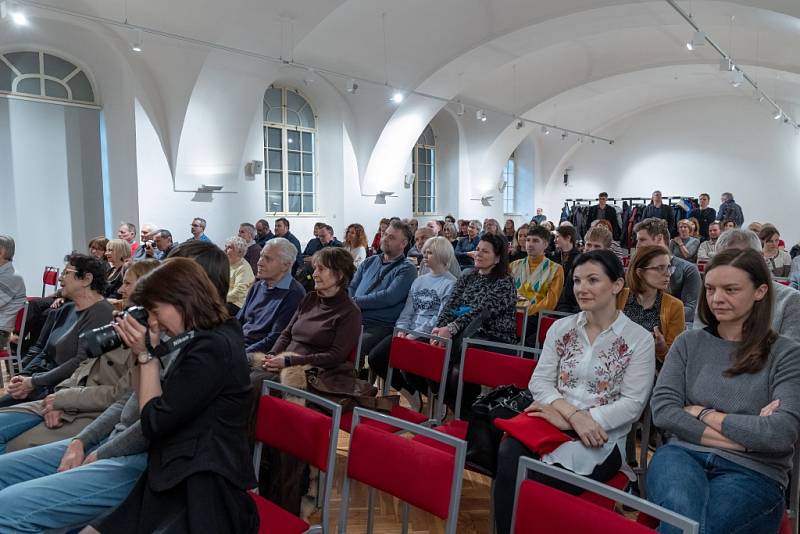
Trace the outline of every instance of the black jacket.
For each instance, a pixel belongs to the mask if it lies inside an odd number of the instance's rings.
[[[212,472],[225,478],[234,486],[244,490],[255,487],[256,483],[248,440],[248,419],[250,412],[250,390],[249,371],[241,328],[234,318],[211,330],[197,331],[196,335],[176,356],[162,382],[162,395],[151,400],[144,406],[141,415],[141,431],[150,441],[147,473],[149,485],[154,491],[163,491],[174,487],[190,475],[200,472]]]
[[[592,222],[599,219],[604,219],[609,221],[612,226],[613,239],[619,241],[621,236],[621,230],[616,210],[613,206],[607,204],[604,211],[600,213],[599,205],[594,205],[588,208],[586,218],[585,227],[589,228]],[[581,238],[584,236],[578,236]]]
[[[562,263],[562,259],[560,251],[556,250],[550,259],[562,265],[564,272],[564,286],[560,297],[555,309],[557,311],[572,313],[576,313],[580,311],[574,292],[574,284],[572,278],[574,267],[574,263],[576,259],[580,254],[577,248],[573,247],[568,256],[565,262]]]

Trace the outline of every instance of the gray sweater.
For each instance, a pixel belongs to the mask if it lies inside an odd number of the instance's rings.
[[[396,327],[427,333],[431,332],[436,325],[437,319],[447,302],[457,279],[449,271],[439,274],[429,273],[421,276],[414,281],[409,292],[405,305],[396,323]]]
[[[763,474],[786,486],[792,463],[793,448],[800,435],[800,344],[781,336],[774,342],[767,363],[759,372],[728,377],[722,375],[732,364],[737,344],[720,338],[706,329],[687,331],[677,338],[671,348],[659,375],[651,399],[653,419],[656,426],[673,434],[672,443],[694,450],[714,453],[735,463]],[[727,414],[722,425],[722,435],[747,448],[747,453],[699,445],[706,425],[683,410],[686,405],[698,405],[715,409]],[[760,410],[775,399],[780,399],[780,407],[770,416],[759,416]]]

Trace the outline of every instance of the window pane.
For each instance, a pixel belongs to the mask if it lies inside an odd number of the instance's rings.
[[[313,137],[311,133],[307,132],[302,132],[302,150],[305,152],[313,152]]]
[[[313,111],[309,105],[307,105],[301,109],[300,113],[301,123],[303,127],[310,128],[315,128],[315,118],[313,114]]]
[[[20,81],[17,86],[17,92],[35,95],[41,95],[40,78],[29,78]]]
[[[68,94],[65,86],[57,82],[51,80],[45,79],[45,92],[46,96],[57,98],[68,99]]]
[[[270,149],[268,152],[268,169],[278,170],[282,169],[281,152],[280,150]]]
[[[306,172],[313,172],[313,155],[305,153],[302,156],[302,170]]]
[[[39,56],[37,52],[13,52],[4,54],[7,60],[22,74],[37,74],[40,72],[39,65]]]
[[[313,175],[311,174],[303,174],[303,192],[309,193],[313,192]]]
[[[268,187],[269,190],[275,192],[281,192],[283,188],[282,183],[282,172],[269,172],[268,175],[269,178]]]
[[[288,178],[288,190],[291,194],[291,192],[297,192],[301,191],[301,175],[298,173],[289,173]]]
[[[11,87],[12,81],[16,75],[4,62],[0,61],[0,90],[11,92]]]
[[[287,106],[287,109],[297,112],[306,105],[306,101],[300,96],[296,93],[292,91],[286,91],[287,98],[286,102]]]
[[[303,212],[314,212],[314,202],[312,194],[303,194]]]
[[[292,126],[300,126],[300,119],[298,114],[294,111],[287,109],[286,114],[286,124]]]
[[[283,211],[283,200],[282,193],[275,193],[271,192],[267,194],[267,207],[266,211],[271,212]]]
[[[287,130],[287,145],[289,150],[300,150],[300,132],[293,130]]]
[[[84,72],[78,72],[68,83],[71,89],[73,100],[77,100],[87,102],[94,102],[94,95],[89,81]]]
[[[268,111],[265,120],[268,122],[278,123],[282,123],[283,119],[282,114],[282,108],[273,108]]]
[[[288,171],[300,171],[300,153],[296,152],[291,152],[291,150],[288,154]]]
[[[281,129],[269,127],[268,130],[268,146],[272,148],[281,148],[282,144],[281,135]]]
[[[301,212],[301,195],[298,193],[289,193],[289,203],[287,211],[292,212]]]
[[[76,66],[71,63],[60,58],[49,54],[44,54],[44,73],[55,78],[63,79],[70,74],[76,69]]]

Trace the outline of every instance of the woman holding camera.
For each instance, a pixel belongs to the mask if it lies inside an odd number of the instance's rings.
[[[150,443],[147,469],[126,500],[108,515],[92,524],[99,532],[255,532],[258,527],[257,509],[245,490],[256,486],[247,438],[249,382],[248,368],[241,328],[229,315],[223,301],[200,265],[189,259],[173,258],[139,281],[132,297],[133,302],[145,308],[149,314],[146,327],[129,314],[114,327],[138,361],[138,372],[133,375],[139,401],[141,430]],[[160,354],[171,348],[177,351],[162,381]],[[84,532],[95,531],[89,526]],[[163,342],[168,348],[158,347]]]

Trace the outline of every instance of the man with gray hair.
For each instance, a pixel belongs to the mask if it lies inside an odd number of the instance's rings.
[[[283,238],[273,238],[265,243],[257,263],[256,282],[252,285],[238,314],[237,318],[242,326],[245,341],[246,351],[254,369],[260,369],[265,353],[269,351],[283,330],[287,326],[305,295],[305,291],[301,284],[293,278],[291,270],[296,258],[296,248],[291,242]]]
[[[773,280],[774,301],[773,306],[772,329],[779,334],[800,343],[800,323],[797,319],[800,315],[800,292]],[[729,249],[735,249],[744,250],[748,248],[761,252],[762,246],[759,238],[754,232],[744,229],[729,229],[721,234],[716,243],[716,253]],[[705,328],[705,324],[700,320],[699,315],[696,315],[693,322],[693,328]]]
[[[15,325],[17,312],[24,306],[26,298],[26,290],[23,278],[15,272],[12,261],[15,253],[15,240],[10,236],[0,234],[0,352],[8,349],[8,342]]]
[[[737,227],[742,227],[744,220],[743,212],[741,208],[734,200],[732,193],[728,192],[724,192],[721,196],[721,204],[719,209],[717,212],[717,220],[721,221],[728,220],[733,220]]]
[[[146,223],[141,226],[140,232],[141,242],[132,257],[132,261],[139,261],[145,259],[154,259],[161,260],[163,256],[155,245],[155,237],[159,230],[157,225],[150,223]]]
[[[255,226],[247,221],[239,225],[238,236],[244,240],[248,247],[244,256],[244,259],[251,265],[254,275],[257,271],[257,264],[259,260],[262,248],[263,247],[256,242],[257,231]]]
[[[123,240],[127,243],[131,245],[131,254],[135,253],[139,246],[138,242],[136,242],[136,227],[133,223],[127,222],[121,222],[118,230],[117,237]]]

